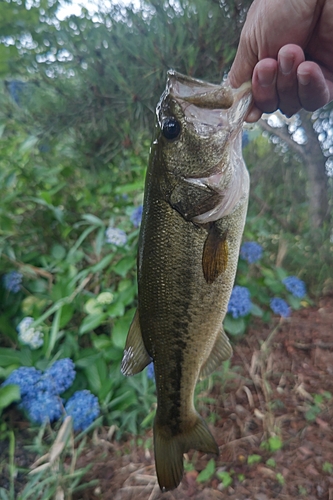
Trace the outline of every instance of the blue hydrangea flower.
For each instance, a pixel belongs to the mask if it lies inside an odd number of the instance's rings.
[[[36,423],[41,424],[48,420],[52,422],[59,419],[63,412],[63,407],[62,402],[60,397],[55,394],[48,392],[40,391],[35,394],[33,398],[30,396],[25,396],[22,400],[22,406],[27,412],[29,417],[32,421]]]
[[[125,245],[127,241],[127,237],[126,233],[122,230],[118,228],[110,227],[108,227],[105,234],[106,234],[106,239],[107,243],[113,244],[116,246],[120,247]]]
[[[306,294],[306,290],[305,283],[301,280],[295,276],[289,276],[283,280],[283,283],[288,291],[292,293],[292,295],[299,298],[303,298]]]
[[[45,375],[49,376],[52,380],[54,388],[56,394],[61,394],[71,386],[75,378],[76,374],[75,370],[75,366],[73,362],[70,358],[65,358],[57,361],[48,369],[46,370]]]
[[[19,340],[24,344],[28,345],[32,349],[36,349],[42,346],[44,341],[43,339],[44,335],[41,331],[30,326],[34,321],[33,317],[27,316],[21,321],[17,327],[18,335]]]
[[[6,290],[13,293],[17,293],[21,290],[21,286],[23,275],[20,273],[15,271],[11,271],[3,276],[3,285]]]
[[[139,227],[141,223],[143,210],[143,206],[141,205],[134,209],[130,218],[131,221],[135,227]]]
[[[252,307],[252,303],[250,299],[250,294],[249,290],[245,287],[240,286],[236,285],[233,289],[228,305],[227,312],[231,314],[234,319],[245,316],[249,313]]]
[[[89,390],[82,390],[74,393],[74,394],[67,402],[65,406],[65,412],[73,418],[73,427],[75,431],[83,430],[87,428],[98,416],[100,412],[100,406],[99,408],[98,398],[92,394]]]
[[[15,384],[19,386],[20,392],[21,397],[30,396],[35,393],[35,385],[39,380],[41,378],[42,372],[38,370],[33,367],[19,367],[19,368],[11,372],[7,379],[2,385],[3,386],[10,384]]]
[[[261,245],[255,242],[246,242],[244,243],[243,243],[240,249],[240,254],[241,258],[251,264],[256,262],[260,260],[262,256],[263,252],[263,249]]]
[[[56,389],[56,385],[53,378],[48,374],[44,372],[36,382],[33,389],[35,394],[44,393],[46,393],[56,395],[58,394]]]
[[[279,315],[282,317],[289,317],[291,313],[290,308],[286,301],[285,300],[281,298],[276,297],[272,299],[271,298],[270,305],[271,308],[274,313]]]
[[[155,380],[154,363],[152,361],[147,367],[147,377],[152,380]]]

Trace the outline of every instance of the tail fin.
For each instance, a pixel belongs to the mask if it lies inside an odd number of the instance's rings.
[[[154,431],[155,465],[159,485],[162,491],[167,491],[177,488],[182,479],[184,467],[183,464],[183,454],[193,449],[207,453],[219,454],[219,449],[205,422],[204,422],[198,414],[195,423],[187,429],[184,433],[173,436],[165,432],[165,429],[159,427],[155,420]]]

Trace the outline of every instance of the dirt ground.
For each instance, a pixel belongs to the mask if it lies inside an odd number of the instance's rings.
[[[248,500],[291,499],[295,498],[333,500],[333,296],[322,300],[318,306],[294,312],[291,318],[268,327],[257,321],[243,340],[236,345],[230,369],[224,384],[221,378],[204,394],[200,394],[197,403],[198,410],[209,423],[215,414],[215,425],[209,425],[219,445],[220,452],[213,475],[204,482],[197,482],[198,473],[204,469],[211,458],[199,453],[191,453],[188,458],[193,467],[187,466],[181,485],[173,492],[161,493],[156,482],[152,449],[137,445],[133,439],[123,444],[115,443],[103,428],[96,434],[87,453],[80,457],[77,468],[89,463],[93,465],[85,480],[98,479],[99,485],[75,497],[75,500],[179,500],[189,498],[196,500]],[[218,476],[222,471],[231,483],[224,487]],[[150,440],[152,436],[150,431],[142,440]]]

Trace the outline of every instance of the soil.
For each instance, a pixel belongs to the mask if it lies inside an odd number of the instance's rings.
[[[199,412],[209,422],[215,415],[215,422],[210,427],[219,445],[221,455],[217,458],[193,452],[187,457],[193,469],[188,464],[181,485],[172,492],[161,493],[156,481],[152,448],[136,446],[133,439],[121,444],[112,441],[106,430],[100,430],[95,435],[89,451],[79,459],[77,467],[93,464],[85,480],[98,479],[99,485],[76,496],[74,500],[135,500],[179,500],[188,498],[195,500],[258,500],[303,498],[308,499],[333,500],[333,297],[325,297],[317,307],[307,308],[293,313],[292,317],[269,326],[257,321],[246,336],[234,348],[234,355],[228,372],[224,378],[219,377],[211,388],[198,396],[197,405]],[[207,481],[199,482],[198,475],[212,458],[216,459],[214,471]],[[223,486],[222,475],[229,479],[230,485]],[[152,436],[150,431],[142,440],[150,440]]]

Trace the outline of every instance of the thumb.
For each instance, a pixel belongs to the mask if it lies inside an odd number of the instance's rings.
[[[245,82],[252,80],[252,76],[254,68],[258,61],[258,56],[250,49],[250,45],[241,35],[239,46],[233,63],[230,70],[229,75],[229,80],[232,87],[237,88],[241,86]]]

